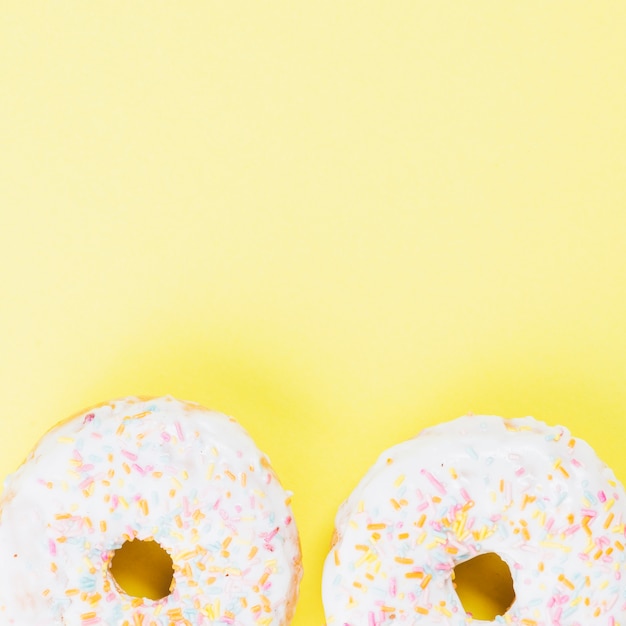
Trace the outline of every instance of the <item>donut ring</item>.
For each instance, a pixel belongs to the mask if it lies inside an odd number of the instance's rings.
[[[468,416],[427,429],[415,438],[395,446],[383,453],[338,511],[334,540],[323,571],[323,600],[328,626],[430,625],[511,624],[522,626],[616,626],[626,624],[625,529],[626,493],[613,473],[584,441],[572,437],[565,427],[550,427],[531,418],[505,419],[493,416]],[[453,586],[454,567],[480,554],[495,553],[510,567],[516,599],[507,611],[493,621],[477,620],[466,614]]]
[[[194,404],[167,397],[158,399],[129,398],[105,404],[59,424],[42,438],[21,467],[7,479],[0,503],[0,623],[4,625],[91,626],[287,625],[293,615],[302,571],[299,541],[288,492],[284,491],[266,459],[242,427],[232,419]],[[117,584],[109,569],[115,550],[135,539],[156,541],[173,559],[173,582],[169,595],[159,600],[128,596]]]

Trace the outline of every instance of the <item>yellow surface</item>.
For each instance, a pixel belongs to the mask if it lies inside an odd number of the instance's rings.
[[[590,442],[625,481],[626,321],[626,2],[617,1],[339,2],[30,2],[5,1],[0,19],[0,397],[0,468],[3,476],[14,468],[43,431],[72,412],[98,401],[129,394],[173,394],[234,414],[272,460],[285,485],[293,491],[306,571],[294,626],[323,624],[319,579],[336,509],[381,450],[430,425],[470,411],[533,416],[564,425]]]

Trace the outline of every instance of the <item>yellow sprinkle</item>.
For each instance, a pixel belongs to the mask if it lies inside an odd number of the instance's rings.
[[[394,486],[397,487],[399,487],[403,482],[405,480],[405,476],[404,475],[400,475],[394,482]]]

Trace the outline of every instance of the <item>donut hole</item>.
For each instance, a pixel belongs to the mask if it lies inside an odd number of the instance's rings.
[[[512,605],[515,599],[515,593],[511,573],[507,564],[495,553],[485,553],[472,558],[459,564],[454,567],[454,587],[465,612],[475,619],[491,621],[505,614]]]
[[[173,584],[173,578],[174,572],[172,559],[165,549],[157,542],[153,540],[132,540],[124,543],[119,549],[115,550],[110,563],[110,573],[118,587],[129,596],[159,600],[169,595]]]

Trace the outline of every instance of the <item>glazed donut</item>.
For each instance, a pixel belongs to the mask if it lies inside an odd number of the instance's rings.
[[[287,625],[293,615],[301,574],[301,558],[298,534],[290,505],[290,494],[282,488],[269,463],[242,427],[231,418],[196,405],[166,397],[157,399],[128,398],[104,404],[59,424],[45,435],[18,470],[7,479],[0,503],[0,621],[1,625],[96,626]],[[112,576],[110,564],[121,545],[136,540],[155,542],[172,557],[173,578],[169,594],[157,600],[126,594]]]
[[[467,416],[422,431],[417,437],[386,450],[338,510],[333,544],[325,562],[323,576],[323,600],[328,626],[426,625],[513,624],[520,626],[615,626],[626,624],[625,527],[626,496],[622,485],[586,442],[572,437],[565,427],[550,427],[532,418],[505,419],[493,416]],[[454,567],[477,556],[494,552],[510,569],[515,596],[512,606],[491,621],[473,619],[464,609],[454,586]]]

